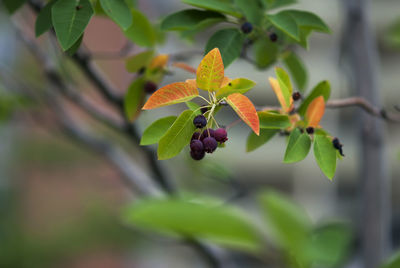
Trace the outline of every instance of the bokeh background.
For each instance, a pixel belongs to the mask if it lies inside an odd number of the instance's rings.
[[[119,210],[134,198],[121,180],[118,171],[101,155],[71,140],[57,128],[47,110],[39,104],[30,103],[0,123],[0,267],[203,267],[198,255],[183,244],[167,238],[123,227],[119,220]],[[284,192],[302,206],[316,223],[334,219],[343,219],[352,223],[356,231],[360,220],[359,203],[360,139],[357,122],[359,114],[357,108],[328,110],[322,121],[324,128],[338,136],[344,145],[345,158],[338,162],[337,174],[332,182],[326,179],[316,164],[311,153],[303,162],[289,165],[282,163],[286,138],[278,136],[255,152],[245,153],[246,139],[250,129],[242,123],[230,130],[228,145],[200,163],[191,162],[187,149],[176,158],[161,163],[179,186],[187,191],[209,194],[225,199],[233,197],[239,188],[242,195],[234,199],[233,203],[258,214],[251,194],[262,188],[272,188]],[[296,49],[306,64],[310,78],[308,84],[308,90],[322,80],[330,80],[332,87],[332,99],[355,95],[348,82],[348,69],[341,59],[342,41],[351,42],[351,36],[343,36],[344,11],[342,1],[324,0],[301,0],[293,7],[315,12],[327,22],[334,34],[328,35],[315,33],[310,38],[310,50]],[[15,34],[11,20],[20,22],[31,35],[34,16],[27,6],[12,17],[0,5],[0,85],[2,94],[9,94],[14,87],[41,88],[44,84],[43,77],[37,63]],[[389,29],[400,17],[400,2],[396,0],[377,0],[372,2],[371,11],[372,25],[380,56],[378,65],[380,94],[383,107],[390,108],[400,103],[400,51],[388,38]],[[121,92],[125,91],[133,77],[124,69],[124,57],[114,56],[127,42],[119,28],[110,20],[99,17],[91,21],[84,37],[84,44],[93,54],[97,64]],[[385,135],[385,165],[391,179],[391,190],[392,242],[395,249],[400,243],[400,184],[400,125],[386,123],[384,127]],[[248,62],[238,59],[225,71],[228,77],[246,77],[258,83],[248,95],[257,105],[275,105],[277,101],[267,82],[268,76],[274,75],[272,70],[260,71]],[[195,37],[194,43],[183,41],[174,33],[167,33],[165,44],[158,48],[158,52],[170,54],[194,50],[184,61],[195,68],[203,55],[195,52],[203,49],[208,37],[216,30],[213,28]],[[138,7],[155,22],[166,15],[187,7],[178,0],[138,0]],[[90,96],[91,101],[111,114],[101,98],[69,61],[62,68],[68,69],[78,88]],[[184,108],[180,105],[143,113],[138,122],[141,129],[168,113],[176,114]],[[137,148],[129,145],[125,139],[89,120],[90,124],[100,133],[121,142],[136,161],[144,162]],[[173,70],[173,74],[164,79],[163,84],[187,79],[191,76],[181,70]],[[228,125],[237,117],[228,109],[216,116],[222,124]],[[48,47],[50,54],[58,54],[49,40],[44,36],[39,39],[41,45]],[[134,46],[129,53],[134,54],[143,49]],[[349,260],[348,267],[357,262],[356,257]],[[84,116],[76,110],[76,116]]]

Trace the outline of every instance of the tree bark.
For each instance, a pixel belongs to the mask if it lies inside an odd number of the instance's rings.
[[[357,119],[359,123],[360,147],[360,176],[359,181],[360,185],[360,206],[361,210],[359,234],[361,239],[362,267],[369,268],[378,268],[390,244],[390,191],[389,178],[385,167],[384,146],[384,130],[382,120],[359,111]],[[370,0],[342,0],[345,10],[346,22],[342,40],[350,69],[351,82],[357,96],[362,97],[375,106],[380,104],[378,84],[378,55],[374,37],[372,33],[369,20]]]

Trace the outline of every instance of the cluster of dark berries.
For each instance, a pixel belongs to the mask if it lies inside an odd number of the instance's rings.
[[[228,140],[227,135],[227,131],[223,128],[219,128],[215,130],[210,128],[203,129],[207,124],[207,120],[203,115],[199,115],[194,118],[193,123],[199,130],[204,129],[200,132],[196,131],[192,136],[190,146],[190,153],[191,157],[195,160],[199,160],[203,159],[206,153],[213,153],[216,149],[218,147],[218,143],[223,143]]]
[[[343,153],[343,148],[342,150],[343,145],[340,143],[339,139],[335,137],[332,141],[332,143],[334,147],[334,148],[338,150],[341,156],[346,156]]]

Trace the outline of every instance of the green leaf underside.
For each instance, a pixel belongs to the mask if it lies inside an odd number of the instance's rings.
[[[22,7],[22,5],[28,0],[4,0],[2,1],[5,7],[8,11],[11,15],[12,14],[18,10],[18,9]]]
[[[238,29],[231,28],[229,29],[224,29],[220,30],[213,34],[206,44],[205,53],[206,54],[213,49],[217,47],[220,51],[223,61],[225,69],[236,59],[240,56],[244,40],[244,37]]]
[[[202,21],[194,27],[192,28],[181,32],[181,34],[180,34],[182,38],[190,39],[193,38],[194,35],[204,30],[205,29],[210,27],[218,23],[222,22],[226,20],[226,18],[209,18]]]
[[[277,243],[286,249],[291,251],[294,253],[298,251],[302,251],[303,247],[306,242],[311,230],[311,222],[303,208],[279,193],[271,191],[260,194],[259,199],[269,227],[271,228],[272,234]]]
[[[283,60],[286,66],[294,79],[299,91],[303,93],[308,80],[308,74],[305,66],[301,59],[297,56],[297,54],[293,52],[289,52],[284,58]]]
[[[216,0],[200,0],[202,1],[196,0],[182,0],[183,3],[191,5],[197,7],[219,12],[224,13],[240,18],[242,15],[235,8],[231,3],[227,2],[223,2]]]
[[[137,54],[130,57],[125,60],[125,66],[127,71],[133,73],[138,72],[140,69],[149,65],[154,55],[154,50],[149,50]]]
[[[323,173],[331,180],[335,174],[336,166],[336,149],[333,147],[331,139],[326,136],[320,135],[314,135],[314,155],[317,163]]]
[[[145,82],[144,79],[140,78],[132,82],[128,89],[126,94],[124,98],[124,107],[125,115],[130,121],[134,120],[137,115],[140,111],[140,109],[143,103],[145,95],[144,90],[144,86]]]
[[[42,9],[37,17],[35,24],[35,33],[36,37],[38,37],[49,30],[50,30],[53,25],[52,22],[52,13],[51,11],[53,6],[56,1],[52,1],[48,3]]]
[[[216,96],[219,98],[225,97],[231,94],[235,93],[239,93],[244,94],[255,86],[255,82],[245,78],[237,78],[235,79],[234,79],[224,87],[223,87],[217,91]]]
[[[125,36],[133,42],[138,45],[144,47],[151,47],[155,45],[157,37],[154,29],[152,25],[148,19],[143,13],[136,9],[131,9],[132,19],[132,23],[130,27],[124,31]]]
[[[80,38],[67,50],[65,51],[67,55],[71,56],[75,54],[79,49],[81,45],[83,40],[84,34],[82,34]]]
[[[53,6],[51,11],[52,15],[52,20],[53,24],[56,34],[61,46],[64,51],[68,49],[80,38],[94,13],[91,3],[87,0],[74,1],[68,0],[58,0]],[[79,9],[75,8],[79,5]]]
[[[132,15],[127,5],[124,0],[100,0],[101,6],[105,13],[123,29],[125,30],[127,29],[131,26],[132,22]]]
[[[297,3],[297,0],[262,0],[266,9],[269,10],[276,8],[279,8],[284,6],[289,5],[296,3]]]
[[[265,144],[279,132],[279,130],[273,129],[260,129],[260,134],[258,137],[254,132],[250,132],[249,137],[248,135],[246,146],[246,150],[247,152],[251,152],[257,149],[263,145]]]
[[[292,96],[293,88],[290,79],[289,75],[282,68],[276,67],[275,70],[275,74],[276,72],[277,79],[287,106],[288,107],[290,107],[290,100]]]
[[[165,31],[181,31],[190,30],[194,28],[199,26],[204,21],[209,19],[213,19],[224,20],[225,16],[217,12],[210,11],[206,11],[195,9],[189,9],[185,10],[179,11],[168,16],[163,20],[161,25],[161,29]]]
[[[315,14],[310,12],[298,10],[286,10],[281,12],[282,13],[289,14],[296,22],[299,27],[325,33],[330,33],[331,31],[324,21],[318,16]]]
[[[129,224],[176,237],[208,239],[207,240],[229,247],[253,252],[260,249],[259,239],[251,223],[243,216],[241,212],[231,207],[198,200],[191,201],[191,200],[174,199],[156,199],[144,200],[133,205],[126,210],[125,217],[125,221]]]
[[[200,105],[197,104],[197,103],[189,101],[185,102],[186,106],[191,110],[197,115],[201,114]]]
[[[267,16],[270,22],[276,27],[292,38],[297,41],[300,41],[300,33],[299,28],[294,18],[289,14],[281,12],[276,14]]]
[[[260,25],[264,14],[263,13],[262,4],[257,0],[234,0],[235,4],[238,8],[244,15],[249,22],[255,25]]]
[[[308,154],[310,150],[311,144],[311,139],[309,135],[305,132],[303,133],[302,134],[298,128],[295,128],[291,133],[289,137],[289,141],[286,150],[284,158],[284,163],[292,163],[300,161],[304,159]]]
[[[158,159],[163,160],[171,158],[175,156],[180,153],[185,146],[189,143],[195,129],[195,126],[193,125],[193,121],[195,114],[192,110],[186,110],[180,115],[162,138],[160,139],[157,154],[158,152]]]
[[[140,143],[140,145],[149,145],[154,144],[159,142],[159,141],[165,134],[175,121],[178,118],[175,116],[169,116],[157,120],[150,125],[146,129],[143,133]]]
[[[274,42],[270,42],[272,41],[268,38],[263,36],[263,37],[256,40],[254,44],[253,53],[254,53],[254,57],[257,67],[262,69],[268,67],[273,64],[276,60],[278,56],[279,52],[279,45]],[[268,53],[265,52],[268,51]]]
[[[298,109],[298,113],[302,116],[304,116],[310,103],[316,98],[320,96],[324,97],[325,102],[329,100],[331,90],[329,81],[326,81],[326,80],[321,82],[316,86],[314,88],[311,92],[302,103]]]
[[[287,115],[270,112],[264,111],[258,112],[258,114],[260,122],[260,128],[267,129],[284,129],[291,126],[289,118]]]

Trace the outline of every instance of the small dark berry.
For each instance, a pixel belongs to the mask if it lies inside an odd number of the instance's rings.
[[[194,132],[192,136],[191,141],[195,140],[199,140],[200,139],[201,133],[199,132]]]
[[[81,5],[77,6],[76,5],[76,9],[78,12],[81,8],[82,9],[83,6]]]
[[[312,127],[308,127],[307,126],[306,131],[308,134],[313,134],[314,132],[314,128]]]
[[[248,34],[251,32],[252,32],[253,28],[252,24],[250,22],[246,22],[241,25],[241,29],[243,33]]]
[[[205,152],[209,153],[213,153],[216,149],[218,145],[217,141],[212,137],[208,137],[203,140],[204,150]]]
[[[209,109],[210,108],[203,106],[203,108],[202,106],[200,110],[202,114],[205,114]]]
[[[203,159],[205,155],[205,151],[204,150],[199,152],[195,151],[190,151],[190,156],[191,154],[192,159],[197,160],[197,161]]]
[[[278,39],[278,35],[275,33],[270,33],[269,36],[270,41],[272,42],[276,42]]]
[[[144,74],[145,70],[146,72],[146,67],[142,67],[138,70],[138,74],[140,75]]]
[[[293,100],[296,101],[300,99],[301,99],[301,95],[300,92],[294,92],[292,95]]]
[[[228,140],[227,135],[227,131],[223,128],[218,128],[220,129],[216,129],[214,133],[214,138],[215,138],[217,142],[223,143],[227,141]]]
[[[194,118],[193,123],[197,128],[204,128],[206,126],[207,122],[207,120],[204,115],[198,115]]]
[[[334,148],[338,150],[341,156],[344,156],[342,147],[344,146],[340,143],[339,139],[335,137],[332,141],[332,143],[334,147]]]
[[[214,137],[215,131],[213,129],[209,128],[204,130],[203,129],[202,135],[201,133],[200,139],[203,140],[208,137]]]
[[[150,94],[155,92],[157,90],[157,86],[154,82],[150,81],[147,81],[144,86],[144,88],[145,92]]]
[[[193,140],[192,142],[191,140],[190,147],[191,151],[197,152],[204,151],[204,147],[203,143],[199,140]]]

